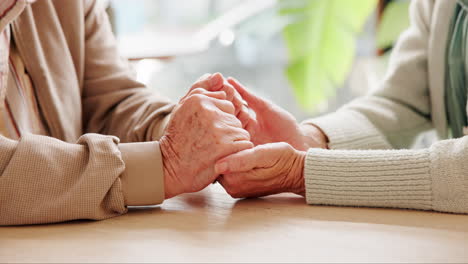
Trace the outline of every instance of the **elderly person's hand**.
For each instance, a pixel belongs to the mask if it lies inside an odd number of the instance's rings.
[[[295,149],[287,143],[272,143],[270,144],[262,145],[236,153],[222,159],[216,163],[216,174],[224,174],[217,179],[220,183],[232,197],[237,198],[265,196],[285,192],[292,192],[303,196],[305,192],[305,186],[303,172],[306,153]]]
[[[226,93],[226,100],[230,101],[233,103],[235,110],[235,115],[241,122],[244,129],[252,119],[251,115],[248,108],[246,107],[245,102],[240,95],[232,85],[226,82],[223,76],[219,72],[214,74],[206,74],[201,77],[195,84],[193,84],[190,90],[193,90],[198,88],[202,88],[208,91],[216,92],[217,91],[222,91]]]
[[[245,128],[250,133],[252,141],[255,145],[259,145],[277,142],[286,142],[298,150],[306,150],[309,148],[327,148],[327,138],[317,127],[310,125],[299,126],[295,118],[288,112],[273,103],[259,97],[252,93],[239,82],[233,78],[229,78],[228,83],[233,86],[247,103],[249,108],[255,113],[255,118],[250,120]]]
[[[225,92],[209,92],[200,88],[190,90],[188,95],[183,97],[174,111],[164,134],[160,141],[160,145],[163,158],[166,199],[183,193],[196,192],[201,190],[216,180],[219,174],[215,173],[214,166],[216,161],[225,156],[253,147],[248,132],[242,128],[242,123],[235,117],[235,108],[231,102],[227,100]]]

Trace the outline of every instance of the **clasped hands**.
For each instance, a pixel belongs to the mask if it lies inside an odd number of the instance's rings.
[[[304,196],[305,188],[303,170],[307,148],[326,148],[326,138],[318,128],[309,125],[300,127],[291,114],[270,102],[255,95],[233,78],[225,79],[220,73],[212,75],[208,74],[199,79],[179,102],[173,111],[171,119],[160,142],[164,167],[165,193],[166,199],[185,193],[198,192],[217,180],[233,198],[264,196],[284,192],[291,192]]]

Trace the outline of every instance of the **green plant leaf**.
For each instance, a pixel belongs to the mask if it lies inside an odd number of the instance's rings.
[[[317,105],[335,94],[336,87],[344,82],[352,64],[355,52],[356,37],[370,14],[375,9],[377,0],[304,0],[302,8],[283,8],[281,14],[297,17],[297,21],[287,26],[284,31],[284,35],[289,53],[290,64],[286,72],[300,104],[307,110],[312,111],[316,110]],[[285,5],[291,0],[281,0]]]
[[[410,1],[403,1],[394,1],[388,4],[383,14],[379,27],[377,34],[377,45],[379,49],[384,49],[392,46],[396,41],[400,35],[402,31],[409,27],[410,23],[409,18],[409,9]]]

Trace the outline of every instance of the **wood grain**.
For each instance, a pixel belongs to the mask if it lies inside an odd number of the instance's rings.
[[[468,262],[468,216],[404,210],[308,206],[303,198],[288,194],[268,197],[263,199],[237,200],[230,198],[219,185],[212,185],[202,192],[178,197],[167,201],[161,207],[133,208],[127,215],[99,222],[87,221],[76,221],[62,224],[0,228],[0,262],[191,262],[406,262]]]

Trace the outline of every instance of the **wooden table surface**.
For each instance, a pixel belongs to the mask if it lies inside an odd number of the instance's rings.
[[[255,262],[468,262],[468,216],[404,210],[307,206],[302,198],[288,194],[248,200],[234,200],[227,195],[219,185],[214,185],[199,193],[186,195],[166,201],[161,207],[132,209],[127,215],[99,222],[81,221],[51,225],[15,227],[0,227],[0,262],[185,262],[238,262],[242,261]]]

